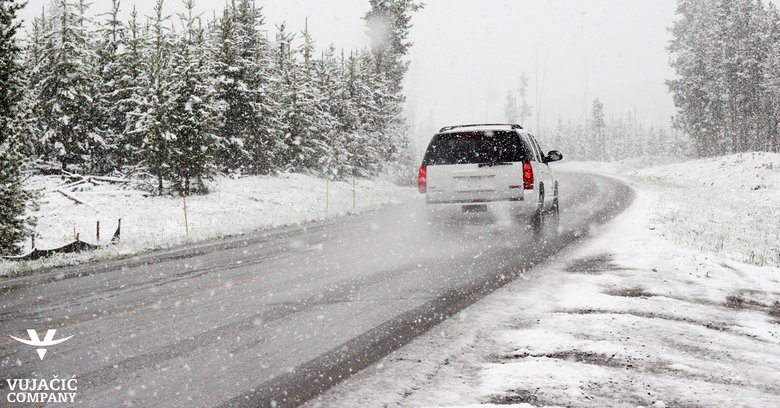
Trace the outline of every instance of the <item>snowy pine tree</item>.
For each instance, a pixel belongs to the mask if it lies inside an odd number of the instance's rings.
[[[222,17],[215,23],[212,44],[214,55],[218,97],[225,105],[224,119],[218,133],[223,142],[218,155],[218,161],[223,170],[235,170],[242,169],[254,173],[268,173],[271,169],[269,145],[278,125],[274,117],[275,106],[270,92],[271,78],[270,45],[263,33],[262,28],[264,21],[261,10],[257,8],[252,0],[234,0],[224,11]]]
[[[245,80],[252,92],[253,117],[249,123],[249,133],[245,143],[245,149],[248,155],[247,169],[254,174],[267,174],[273,170],[272,146],[274,138],[278,137],[280,126],[278,114],[279,107],[273,95],[274,79],[272,68],[272,50],[264,29],[264,17],[261,9],[256,7],[253,0],[239,0],[237,16],[237,24],[241,40],[241,51],[242,59],[247,61],[247,66]]]
[[[17,244],[26,237],[34,220],[26,215],[28,206],[32,198],[31,194],[24,190],[22,169],[23,159],[20,151],[19,128],[17,120],[19,116],[18,105],[22,97],[21,70],[18,64],[20,49],[16,41],[16,34],[19,28],[19,23],[16,19],[16,14],[23,6],[14,0],[0,0],[0,254],[18,254],[20,250]]]
[[[280,125],[278,134],[273,143],[269,148],[275,169],[285,171],[289,170],[300,154],[299,143],[295,135],[299,127],[298,106],[299,88],[296,64],[296,51],[293,47],[294,35],[286,31],[286,27],[283,23],[278,28],[276,35],[276,47],[273,70],[275,79],[273,92],[274,98],[279,107],[276,113]]]
[[[170,144],[173,124],[171,118],[174,107],[174,97],[172,93],[171,64],[171,55],[173,48],[173,44],[170,32],[166,25],[168,17],[163,14],[164,0],[157,0],[155,7],[155,14],[149,26],[149,43],[146,48],[148,56],[145,61],[146,75],[145,87],[137,99],[137,109],[128,116],[135,124],[130,134],[142,139],[138,150],[142,168],[153,176],[156,180],[156,190],[158,195],[162,195],[164,191],[164,181],[170,168],[169,158]]]
[[[303,42],[300,47],[299,52],[302,58],[301,63],[298,67],[300,71],[299,78],[299,102],[301,122],[297,133],[304,158],[300,164],[304,168],[318,173],[322,173],[329,158],[333,153],[333,138],[332,133],[339,127],[336,119],[331,113],[330,100],[324,87],[328,85],[325,78],[319,78],[320,74],[328,74],[318,68],[320,64],[314,57],[315,50],[314,41],[309,32],[307,23],[302,35]]]
[[[253,90],[247,82],[247,77],[251,69],[251,60],[245,59],[246,53],[244,52],[245,40],[238,25],[238,11],[234,0],[223,10],[223,15],[216,23],[214,27],[214,46],[215,72],[217,80],[217,97],[224,102],[226,109],[223,120],[218,132],[222,142],[218,152],[218,164],[223,171],[239,170],[245,162],[248,155],[245,150],[245,141],[251,137],[251,123],[256,118],[253,103]]]
[[[97,87],[96,114],[96,125],[107,145],[108,154],[100,160],[102,172],[106,172],[117,168],[125,153],[121,147],[126,121],[126,113],[122,107],[121,102],[125,98],[122,80],[125,79],[121,64],[122,40],[125,36],[124,25],[119,19],[119,0],[112,0],[111,8],[105,21],[101,22],[98,30],[99,38],[97,43],[96,64],[100,81]]]
[[[371,42],[371,50],[376,73],[379,81],[375,82],[375,101],[378,105],[380,116],[384,123],[381,129],[383,159],[389,162],[404,163],[411,167],[411,152],[405,121],[402,115],[405,98],[403,94],[403,80],[409,68],[409,63],[406,58],[412,44],[408,39],[411,26],[412,15],[424,6],[413,0],[370,0],[370,9],[364,17]]]
[[[28,35],[24,46],[22,63],[23,69],[18,79],[24,81],[22,98],[19,104],[19,140],[22,144],[21,148],[27,156],[35,158],[41,157],[47,149],[39,143],[39,137],[43,133],[41,117],[46,113],[41,111],[39,104],[40,100],[39,95],[41,81],[44,76],[43,69],[47,64],[47,36],[50,31],[49,25],[50,23],[43,11],[40,17],[33,18],[31,31]]]
[[[405,156],[409,146],[408,131],[405,119],[403,115],[403,106],[405,99],[402,93],[393,91],[394,86],[393,81],[385,77],[372,66],[369,53],[361,53],[364,57],[363,64],[364,79],[370,90],[376,110],[373,120],[373,128],[379,132],[378,140],[381,150],[379,159],[387,163],[396,163],[400,161],[402,156]]]
[[[17,113],[18,103],[22,96],[22,89],[19,79],[22,69],[18,66],[20,50],[16,37],[20,24],[16,19],[16,13],[24,6],[12,0],[1,0],[0,5],[0,122],[0,144],[4,144],[12,137],[12,126]]]
[[[99,81],[94,68],[94,54],[90,47],[90,40],[85,16],[86,6],[82,1],[74,5],[70,0],[58,0],[52,30],[49,34],[46,65],[41,71],[44,76],[39,84],[38,105],[42,114],[40,118],[43,132],[42,144],[51,146],[50,158],[56,159],[64,171],[70,165],[76,165],[85,170],[95,170],[99,164],[95,161],[105,154],[106,142],[101,136],[96,121],[96,85]]]
[[[173,189],[186,196],[194,193],[198,194],[208,192],[205,181],[213,177],[215,170],[214,162],[215,152],[218,145],[218,138],[215,134],[220,119],[221,107],[218,101],[205,39],[205,32],[198,19],[194,15],[194,0],[184,0],[185,11],[181,18],[184,29],[176,47],[171,70],[171,82],[172,108],[169,114],[170,124],[168,142],[168,172],[173,184]]]
[[[328,110],[329,116],[332,121],[324,136],[327,150],[320,160],[319,166],[324,175],[330,179],[343,179],[352,174],[349,164],[349,154],[347,147],[350,130],[346,122],[350,121],[350,108],[347,102],[346,89],[342,66],[336,56],[336,49],[332,44],[322,55],[321,59],[316,62],[316,86],[321,96],[324,105]]]
[[[371,47],[378,73],[379,73],[389,81],[389,91],[394,94],[401,94],[403,78],[408,70],[409,62],[405,60],[409,50],[413,44],[408,39],[411,26],[412,15],[424,6],[413,0],[369,0],[371,8],[364,17],[367,27],[367,31],[371,40]]]
[[[315,62],[313,57],[314,49],[313,41],[306,29],[302,34],[303,40],[299,48],[293,43],[295,36],[287,32],[285,26],[281,25],[277,34],[276,85],[275,89],[279,110],[282,137],[275,150],[279,169],[283,171],[317,171],[321,159],[328,150],[327,133],[336,127],[336,122],[325,105],[320,91],[316,86],[316,76]]]
[[[116,143],[115,153],[117,166],[120,168],[128,166],[132,169],[136,167],[141,160],[141,147],[143,143],[143,133],[136,130],[139,113],[144,107],[144,92],[149,86],[150,73],[149,64],[144,64],[148,59],[145,54],[147,41],[138,22],[138,12],[134,7],[129,21],[122,37],[120,46],[122,50],[118,55],[118,74],[114,79],[115,87],[113,97],[114,104],[111,110],[118,120],[122,117],[122,124],[121,129],[117,129],[119,138]]]

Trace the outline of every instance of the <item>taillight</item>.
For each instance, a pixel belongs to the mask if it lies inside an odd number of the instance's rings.
[[[523,182],[525,190],[530,190],[534,189],[534,179],[533,170],[532,166],[530,162],[523,162]]]
[[[425,166],[421,166],[419,171],[418,178],[418,184],[419,192],[423,194],[427,193],[427,167]]]

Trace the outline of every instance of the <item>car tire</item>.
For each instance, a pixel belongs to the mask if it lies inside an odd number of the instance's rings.
[[[552,205],[549,211],[549,219],[547,222],[548,225],[556,231],[557,231],[560,223],[560,215],[559,196],[557,186],[556,188]]]
[[[537,208],[532,217],[532,221],[531,222],[533,230],[535,234],[540,235],[544,233],[545,226],[546,222],[546,213],[544,203],[544,192],[542,191],[539,196],[539,204]]]

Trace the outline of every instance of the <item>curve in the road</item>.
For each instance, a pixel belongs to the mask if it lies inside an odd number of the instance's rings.
[[[420,204],[409,204],[336,221],[289,228],[170,251],[147,254],[121,261],[57,270],[45,274],[0,281],[0,322],[8,334],[23,333],[28,328],[57,328],[59,333],[75,337],[50,351],[44,363],[17,343],[0,340],[0,370],[13,379],[32,374],[78,378],[81,406],[104,406],[106,401],[147,406],[294,406],[302,403],[395,350],[457,312],[519,276],[558,251],[585,238],[594,225],[606,223],[630,204],[634,195],[629,187],[615,179],[583,174],[561,174],[561,230],[538,241],[523,227],[486,224],[429,230],[420,223]]]
[[[576,197],[569,196],[562,199],[561,207],[563,212],[577,212],[580,222],[563,224],[563,229],[556,235],[550,236],[535,245],[513,264],[495,270],[461,287],[449,290],[426,303],[370,330],[344,344],[336,347],[290,372],[263,384],[255,390],[235,397],[220,406],[224,408],[235,407],[275,407],[298,406],[315,397],[337,383],[367,367],[426,332],[442,321],[448,318],[517,278],[520,274],[568,246],[587,238],[593,226],[606,223],[627,208],[634,199],[633,191],[623,183],[614,179],[601,177],[601,181],[608,185],[613,194],[604,194],[603,186],[583,180],[584,184],[591,189],[582,189]],[[582,202],[592,203],[593,197],[606,198],[598,208],[580,208]]]

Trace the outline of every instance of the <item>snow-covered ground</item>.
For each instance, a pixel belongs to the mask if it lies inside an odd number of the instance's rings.
[[[780,266],[780,154],[757,152],[657,166],[653,166],[646,160],[632,160],[616,163],[562,163],[559,168],[573,170],[598,172],[621,176],[656,194],[657,198],[652,214],[663,236],[683,246],[717,253],[731,259],[758,265]]]
[[[27,186],[43,192],[40,208],[37,212],[36,247],[42,249],[56,248],[74,240],[74,231],[83,242],[107,244],[117,227],[118,219],[122,219],[121,242],[92,253],[58,256],[49,260],[21,263],[0,261],[0,275],[27,271],[31,269],[82,262],[91,259],[102,259],[131,254],[145,250],[171,247],[187,242],[195,242],[224,236],[244,234],[264,228],[330,218],[406,200],[417,195],[416,188],[400,187],[386,181],[357,179],[353,208],[353,182],[329,182],[315,177],[298,174],[271,177],[218,178],[211,185],[212,192],[208,195],[187,197],[189,238],[186,234],[183,199],[169,196],[155,197],[138,190],[126,189],[111,183],[87,183],[63,191],[84,204],[78,204],[58,191],[68,184],[59,177],[34,176]],[[101,226],[100,241],[96,237],[98,220]],[[27,242],[24,251],[29,251],[31,243]]]
[[[632,207],[595,235],[587,244],[566,251],[461,313],[315,400],[308,406],[417,407],[517,406],[618,407],[780,406],[780,242],[776,236],[780,219],[780,155],[756,153],[639,169],[605,164],[599,169],[619,175],[633,185],[638,195]],[[594,170],[593,164],[571,163],[562,167]]]

